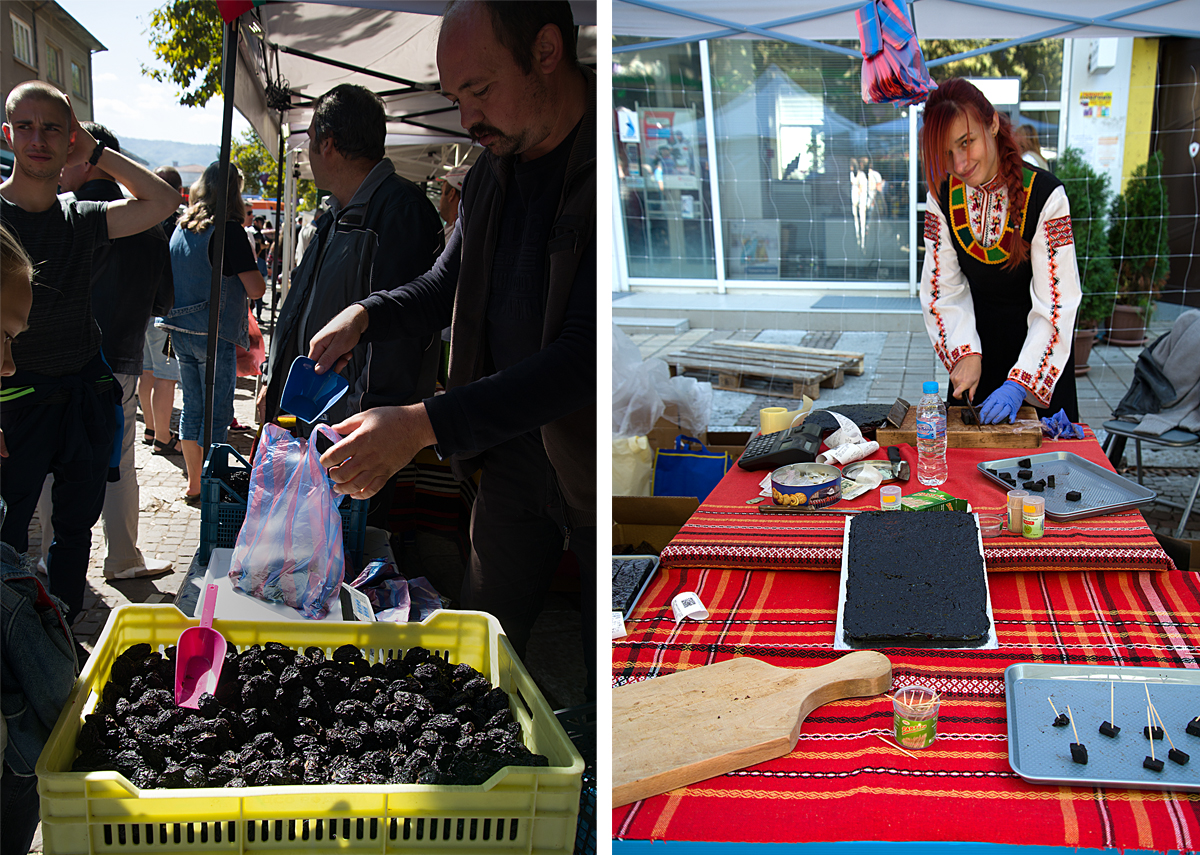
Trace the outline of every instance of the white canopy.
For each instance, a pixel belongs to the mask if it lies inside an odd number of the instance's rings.
[[[1034,40],[1042,38],[1086,38],[1146,36],[1177,36],[1200,39],[1200,0],[1152,0],[1138,3],[1130,0],[912,0],[916,30],[920,39],[983,39]],[[745,38],[781,38],[785,40],[859,40],[854,11],[863,5],[863,0],[738,0],[611,0],[614,34],[681,41],[726,37]]]
[[[309,177],[306,160],[307,138],[312,100],[336,85],[352,82],[381,94],[388,117],[386,152],[401,175],[419,181],[440,173],[442,164],[456,165],[464,160],[472,143],[460,126],[458,111],[439,92],[435,54],[444,0],[323,0],[319,2],[269,3],[242,17],[234,103],[277,159],[281,119],[288,149],[299,151],[301,174]],[[596,20],[595,2],[571,2],[577,26],[593,27]],[[595,55],[595,34],[589,29],[578,48],[581,58]],[[292,90],[292,97],[277,101],[276,86]],[[279,103],[288,105],[281,113]]]

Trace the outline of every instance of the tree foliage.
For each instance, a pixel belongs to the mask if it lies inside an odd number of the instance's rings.
[[[205,106],[213,97],[221,94],[220,80],[224,24],[215,3],[210,0],[168,0],[164,5],[152,11],[149,32],[149,43],[157,58],[166,65],[166,69],[142,67],[142,73],[161,82],[172,82],[180,86],[179,101],[184,106]]]
[[[954,77],[990,78],[995,77],[1016,77],[1021,79],[1021,100],[1059,100],[1061,94],[1063,43],[1061,39],[1045,39],[941,65],[930,69],[930,76],[938,82]],[[922,40],[921,45],[926,62],[978,49],[993,44],[994,40],[960,40]]]
[[[1155,152],[1148,162],[1137,167],[1127,181],[1125,191],[1114,199],[1110,214],[1109,247],[1117,268],[1117,302],[1147,309],[1165,283],[1170,271],[1169,249],[1167,232],[1169,209],[1166,186],[1162,176],[1164,158],[1162,152]]]
[[[1079,149],[1067,148],[1061,153],[1056,166],[1056,177],[1062,182],[1070,204],[1072,227],[1083,295],[1076,319],[1080,327],[1092,327],[1111,315],[1115,288],[1115,274],[1108,246],[1108,222],[1110,191],[1110,180],[1108,174],[1099,172],[1088,163]]]

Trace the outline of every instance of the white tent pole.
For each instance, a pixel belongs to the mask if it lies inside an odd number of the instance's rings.
[[[917,251],[919,235],[918,222],[918,185],[917,181],[918,143],[917,127],[918,105],[914,105],[909,108],[909,154],[908,173],[909,195],[909,246],[910,250],[908,259],[910,296],[916,296],[918,292]]]

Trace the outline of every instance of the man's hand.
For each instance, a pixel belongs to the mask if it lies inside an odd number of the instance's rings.
[[[335,483],[335,493],[351,495],[354,499],[366,499],[376,494],[392,475],[408,464],[422,448],[435,444],[437,440],[423,404],[375,408],[354,415],[331,428],[345,438],[327,450],[321,459]]]
[[[69,138],[71,142],[68,151],[68,157],[64,167],[73,167],[87,162],[93,153],[97,143],[95,139],[87,130],[82,127],[75,114],[73,107],[70,103],[70,96],[66,96],[70,108],[70,119]]]
[[[266,406],[267,386],[264,384],[259,390],[255,403],[256,422],[261,428],[266,422]]]
[[[981,374],[981,356],[977,354],[969,354],[959,359],[950,372],[950,382],[954,398],[964,398],[964,393],[968,400],[974,402],[974,398]]]
[[[356,304],[345,309],[336,316],[311,339],[308,357],[317,363],[315,371],[319,375],[331,370],[337,373],[349,363],[350,353],[368,327],[369,317],[365,309]]]
[[[6,444],[5,444],[3,431],[0,429],[0,458],[8,457],[9,456]]]

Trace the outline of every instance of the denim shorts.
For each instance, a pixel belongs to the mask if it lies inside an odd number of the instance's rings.
[[[185,440],[200,441],[203,427],[208,336],[172,331],[172,342],[179,364],[183,397],[183,407],[180,419],[180,437]],[[234,343],[218,338],[214,383],[212,443],[224,443],[234,415],[233,405],[236,382],[236,351]]]
[[[156,379],[180,381],[180,371],[178,362],[175,357],[167,357],[163,353],[169,335],[166,330],[158,329],[151,318],[146,331],[143,360],[143,371],[151,371]]]

